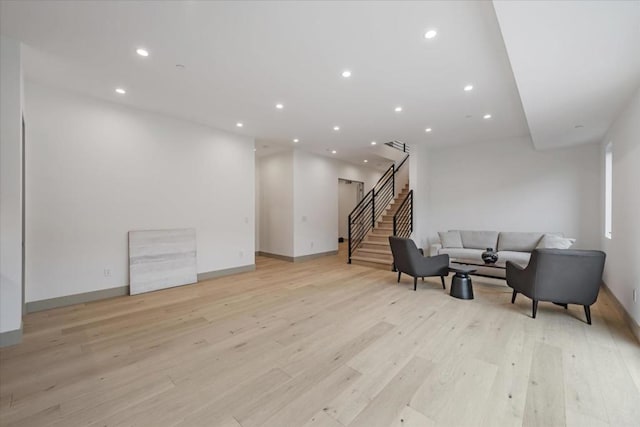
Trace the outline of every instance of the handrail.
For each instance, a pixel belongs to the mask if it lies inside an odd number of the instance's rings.
[[[401,167],[402,167],[409,157],[409,155],[408,153],[406,157],[405,155],[405,157],[402,161],[397,168],[398,171]]]
[[[401,203],[393,218],[393,235],[396,236],[408,238],[411,234],[413,230],[413,190],[410,190],[406,197]]]
[[[349,250],[348,261],[350,264],[353,252],[364,239],[369,231],[375,227],[378,220],[385,211],[395,196],[395,181],[396,175],[400,169],[405,163],[409,156],[408,154],[397,167],[394,163],[383,173],[374,186],[360,201],[351,212],[348,217],[348,228]],[[404,144],[406,148],[408,153],[408,147]]]

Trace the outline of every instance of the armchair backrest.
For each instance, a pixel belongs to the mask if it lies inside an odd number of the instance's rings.
[[[409,274],[414,274],[419,261],[423,256],[419,251],[412,239],[397,237],[393,236],[389,236],[390,245],[394,260],[394,265],[398,271]]]
[[[592,250],[534,249],[527,270],[533,269],[535,280],[532,297],[537,300],[586,305],[590,305],[595,302],[601,285],[606,255],[604,252]]]

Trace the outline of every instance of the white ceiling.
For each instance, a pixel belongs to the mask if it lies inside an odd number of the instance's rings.
[[[539,149],[553,148],[601,141],[615,117],[630,99],[640,84],[640,1],[518,1],[493,1],[534,144]]]
[[[301,148],[327,155],[329,149],[338,149],[337,157],[356,162],[369,156],[370,141],[401,140],[408,143],[436,146],[490,142],[530,135],[492,2],[363,2],[209,2],[189,1],[175,2],[137,1],[115,2],[1,1],[0,32],[25,43],[24,66],[27,78],[119,103],[172,115],[256,138],[258,149],[288,146],[297,137]],[[518,31],[519,22],[506,31],[507,45],[530,39],[528,31]],[[512,59],[526,106],[529,98],[519,60]],[[556,90],[548,105],[562,105],[565,94]],[[152,53],[147,59],[135,55],[135,48],[143,46]],[[430,41],[423,37],[426,29],[437,28],[438,36]],[[125,97],[113,93],[117,85],[128,89]],[[613,99],[606,112],[609,122],[616,103]],[[350,80],[340,77],[345,68],[354,72]],[[545,69],[544,79],[554,81],[555,73]],[[468,82],[474,85],[474,91],[464,93],[463,88]],[[538,121],[528,118],[539,134]],[[563,18],[569,26],[574,19],[563,14]],[[398,104],[405,109],[401,114],[393,111]],[[492,120],[482,120],[484,113],[492,113]],[[282,111],[274,107],[279,101],[285,105]],[[501,16],[503,26],[512,18]],[[245,123],[241,130],[235,126],[237,121]],[[334,124],[342,127],[338,133],[332,130]],[[425,134],[426,126],[434,130]]]

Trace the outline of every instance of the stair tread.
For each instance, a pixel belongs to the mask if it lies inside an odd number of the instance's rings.
[[[386,250],[379,249],[359,248],[357,250],[359,253],[360,251],[365,252],[371,253],[382,254],[391,256],[392,254],[390,248]]]
[[[352,260],[368,262],[379,264],[390,265],[393,263],[392,260],[385,260],[377,258],[371,258],[363,256],[361,256],[355,255],[351,257]]]

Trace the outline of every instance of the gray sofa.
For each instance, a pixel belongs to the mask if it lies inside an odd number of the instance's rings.
[[[452,230],[440,234],[440,243],[431,245],[430,252],[431,256],[446,254],[450,257],[452,262],[479,264],[477,274],[505,278],[506,274],[505,270],[506,262],[509,261],[526,268],[533,250],[542,247],[547,248],[555,246],[544,242],[560,239],[565,246],[559,248],[567,248],[576,240],[563,238],[561,233],[481,231],[467,230]],[[498,261],[493,265],[485,265],[480,255],[488,248],[492,248],[497,251]],[[459,233],[459,239],[455,236]]]

